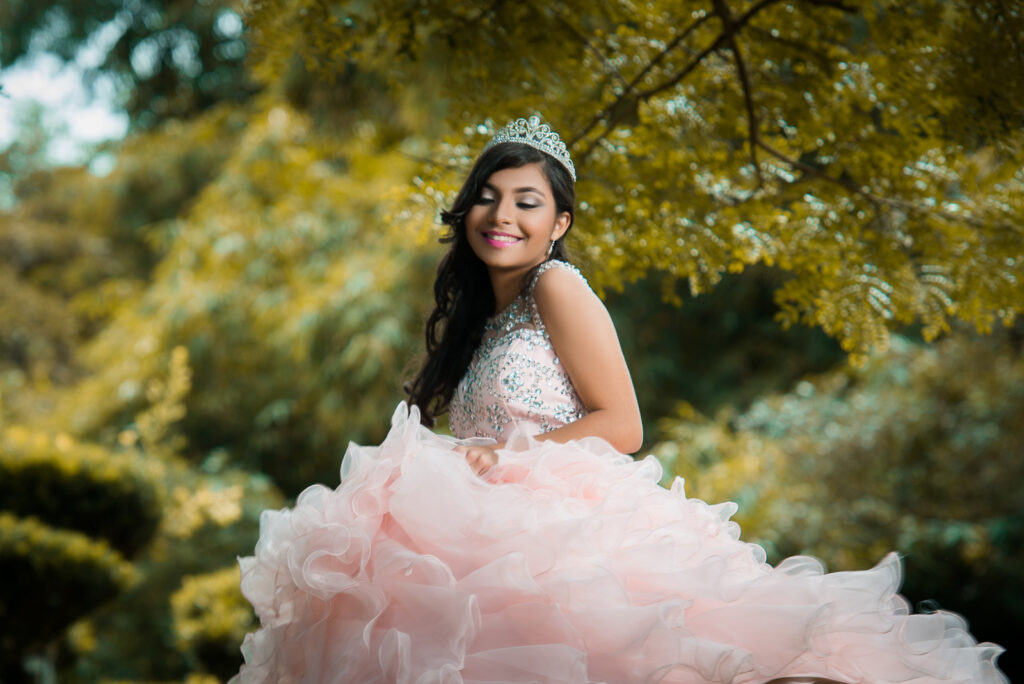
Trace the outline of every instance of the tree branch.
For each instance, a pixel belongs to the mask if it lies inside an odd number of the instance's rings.
[[[859,8],[845,4],[840,0],[803,0],[808,3],[815,6],[826,7],[840,10],[847,13],[856,13]]]
[[[797,51],[805,53],[811,56],[825,69],[831,70],[832,66],[832,60],[824,53],[798,41],[781,37],[772,34],[772,32],[756,26],[752,26],[748,28],[767,40],[770,40],[792,48]]]
[[[730,50],[733,54],[743,94],[748,120],[748,143],[751,160],[757,179],[759,189],[764,187],[764,181],[758,161],[756,141],[759,137],[759,128],[757,115],[753,100],[752,90],[746,66],[737,42],[735,32],[732,28],[734,18],[726,0],[713,0],[717,14],[721,17],[724,27],[723,33],[730,35],[727,41]]]
[[[1019,233],[1024,233],[1024,228],[1010,224],[990,224],[978,218],[951,213],[905,200],[877,195],[865,189],[852,180],[833,177],[822,170],[783,153],[762,140],[758,137],[756,143],[771,155],[808,175],[816,177],[833,184],[838,185],[867,200],[879,211],[883,205],[918,214],[928,214],[939,217],[952,223],[962,222],[977,228],[991,227],[1012,230]]]
[[[587,135],[600,121],[622,105],[622,103],[628,95],[635,92],[636,85],[659,63],[663,60],[668,53],[676,47],[714,14],[706,13],[691,24],[682,32],[670,41],[626,86],[613,103],[598,113],[585,128],[571,138],[567,144],[570,148]]]
[[[566,19],[553,7],[545,5],[545,9],[549,9],[551,13],[560,24],[598,58],[598,59],[605,67],[607,71],[615,77],[623,88],[628,89],[629,85],[623,75],[619,70],[597,47],[592,44],[588,38]],[[532,2],[526,3],[536,12],[544,11]]]
[[[637,94],[638,99],[646,100],[663,91],[675,86],[684,79],[711,53],[720,49],[737,32],[741,29],[755,16],[764,9],[781,0],[761,0],[733,21],[728,27],[724,27],[722,32],[713,43],[699,53],[689,64],[667,81]]]
[[[723,28],[723,32],[707,47],[699,53],[685,67],[666,82],[643,91],[637,92],[634,98],[635,102],[645,101],[665,90],[675,86],[700,65],[708,55],[720,49],[728,39],[743,27],[755,16],[765,8],[782,0],[761,0],[732,22],[729,28]],[[578,165],[589,156],[600,142],[613,130],[623,115],[629,108],[624,106],[627,93],[623,93],[617,100],[603,110],[582,133],[573,138],[574,142],[582,138],[602,119],[608,118],[602,133],[592,140],[585,150],[577,158]],[[705,17],[717,16],[716,12]]]

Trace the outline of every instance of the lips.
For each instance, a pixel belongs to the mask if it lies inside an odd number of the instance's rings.
[[[521,242],[524,238],[498,231],[487,231],[482,234],[486,242],[493,247],[507,247]]]

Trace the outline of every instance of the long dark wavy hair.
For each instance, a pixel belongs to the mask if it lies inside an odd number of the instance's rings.
[[[450,209],[441,212],[441,220],[451,228],[440,242],[451,245],[438,266],[434,287],[435,306],[426,323],[426,360],[414,379],[405,385],[410,403],[419,407],[422,424],[433,427],[437,416],[446,412],[456,388],[469,366],[474,352],[481,340],[486,319],[494,314],[495,301],[486,266],[474,253],[467,239],[465,218],[480,196],[484,184],[494,173],[507,168],[516,168],[539,162],[551,187],[556,207],[556,216],[567,211],[570,215],[570,229],[574,218],[575,192],[573,180],[566,169],[554,157],[523,143],[500,143],[483,152],[477,160]],[[563,235],[556,242],[548,258],[569,262]],[[524,278],[523,288],[529,283],[536,269],[532,269]]]

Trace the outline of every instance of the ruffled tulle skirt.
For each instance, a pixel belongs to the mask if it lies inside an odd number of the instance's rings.
[[[344,460],[342,484],[334,490],[318,485],[305,489],[292,509],[264,512],[255,556],[241,559],[243,592],[255,607],[263,626],[245,639],[239,682],[438,683],[754,683],[783,677],[816,676],[852,683],[1006,682],[993,663],[1001,649],[993,644],[975,644],[960,616],[944,612],[910,616],[907,602],[897,594],[901,569],[895,553],[869,571],[825,573],[818,560],[795,556],[771,568],[761,547],[740,541],[732,503],[713,505],[685,497],[680,479],[668,490],[658,486],[662,468],[652,456],[636,462],[595,437],[560,445],[514,434],[498,465],[480,478],[453,449],[458,442],[420,427],[417,411],[402,404],[395,412],[391,432],[379,447],[350,446]]]

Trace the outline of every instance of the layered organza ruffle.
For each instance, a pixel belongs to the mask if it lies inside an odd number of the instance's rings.
[[[417,411],[399,405],[389,435],[379,447],[350,446],[344,461],[343,482],[336,490],[314,485],[303,492],[292,509],[264,512],[255,556],[241,559],[243,592],[255,607],[263,627],[246,638],[239,682],[438,683],[755,683],[787,676],[817,676],[858,684],[1006,681],[993,663],[1001,648],[974,642],[960,616],[943,612],[912,616],[899,594],[900,563],[893,553],[870,571],[825,573],[817,560],[795,556],[772,568],[760,547],[740,541],[732,503],[713,505],[684,496],[681,480],[670,491],[658,486],[662,468],[652,456],[636,462],[597,438],[557,445],[514,434],[498,466],[479,478],[453,449],[458,442],[420,427]]]

